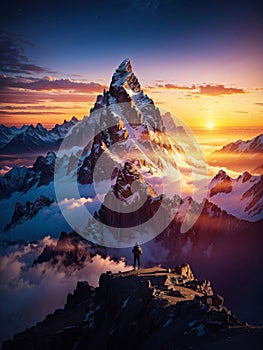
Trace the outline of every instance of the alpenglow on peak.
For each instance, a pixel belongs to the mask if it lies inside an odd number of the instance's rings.
[[[110,86],[113,89],[117,87],[123,87],[127,88],[131,90],[135,93],[139,92],[141,89],[140,83],[134,74],[132,70],[132,68],[131,63],[129,58],[126,58],[118,67],[113,75],[112,80]]]

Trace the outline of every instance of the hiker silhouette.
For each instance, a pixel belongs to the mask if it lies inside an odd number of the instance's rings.
[[[133,246],[132,252],[134,256],[134,271],[136,268],[136,261],[138,265],[138,269],[140,269],[141,265],[141,261],[140,261],[141,259],[140,258],[142,254],[142,249],[139,244],[137,241],[134,247]]]

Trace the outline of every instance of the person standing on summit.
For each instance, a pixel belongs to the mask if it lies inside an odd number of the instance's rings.
[[[138,264],[138,269],[140,269],[140,257],[142,254],[142,249],[139,244],[137,241],[133,249],[132,248],[132,252],[134,256],[134,271],[136,267],[136,260]]]

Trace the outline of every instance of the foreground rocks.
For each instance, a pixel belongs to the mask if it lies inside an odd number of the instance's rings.
[[[93,288],[86,282],[79,282],[73,294],[69,294],[64,309],[59,309],[35,326],[15,336],[13,341],[8,341],[3,344],[2,350],[17,349],[118,349],[235,349],[244,349],[249,346],[254,349],[260,349],[260,345],[263,339],[263,327],[254,327],[247,324],[243,324],[223,305],[224,299],[220,296],[214,293],[210,281],[197,281],[187,263],[174,269],[152,268],[115,274],[110,272],[101,275],[98,288]]]

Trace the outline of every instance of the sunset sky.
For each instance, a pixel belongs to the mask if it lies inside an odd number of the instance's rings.
[[[259,1],[237,1],[171,0],[81,1],[10,1],[5,3],[4,9],[1,13],[1,83],[0,123],[10,126],[42,122],[48,128],[69,119],[74,115],[79,118],[88,115],[97,95],[110,83],[112,73],[124,58],[129,57],[135,72],[145,92],[155,101],[156,105],[175,114],[191,127],[204,128],[208,130],[224,127],[255,128],[260,132],[263,128],[263,47],[262,43],[263,31],[262,8]]]

